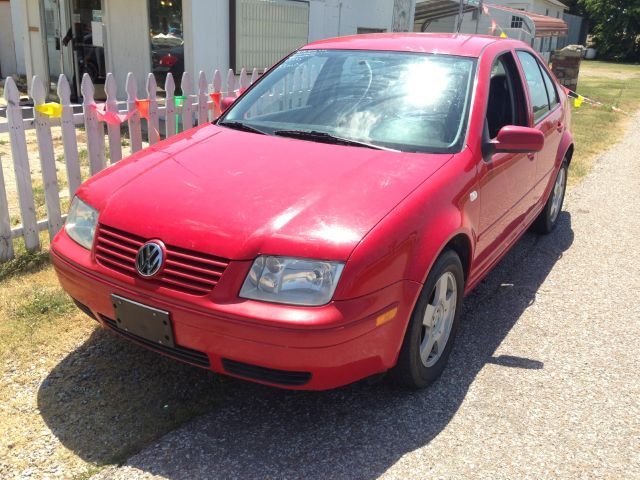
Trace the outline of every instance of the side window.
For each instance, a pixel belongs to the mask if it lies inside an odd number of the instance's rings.
[[[524,72],[529,91],[535,122],[542,118],[549,110],[549,101],[547,95],[547,90],[537,61],[530,53],[520,50],[517,54]]]
[[[497,58],[492,67],[486,117],[486,122],[489,138],[495,138],[501,128],[507,125],[526,125],[527,118],[524,107],[525,103],[524,95],[513,57],[509,52]]]
[[[558,94],[556,89],[554,83],[544,68],[541,65],[540,68],[543,78],[546,87],[549,100],[550,109],[553,110],[559,102]]]

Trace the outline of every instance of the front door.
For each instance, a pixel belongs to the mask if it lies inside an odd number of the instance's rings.
[[[491,158],[482,160],[479,166],[479,195],[480,209],[479,228],[476,252],[476,264],[479,271],[483,271],[491,266],[495,260],[522,230],[522,225],[533,202],[536,168],[533,155],[525,153],[494,153]],[[492,68],[485,126],[485,136],[486,140],[495,138],[502,127],[509,125],[529,126],[524,89],[512,52],[507,52],[497,58]]]
[[[50,95],[55,95],[59,75],[63,73],[71,80],[73,73],[72,53],[63,47],[63,40],[68,23],[65,13],[64,6],[60,0],[41,0],[42,30],[44,35],[45,47],[45,56],[47,63],[47,78],[45,79],[45,85]]]
[[[106,75],[104,46],[105,42],[102,19],[103,15],[102,0],[41,0],[42,29],[44,33],[48,77],[46,81],[50,94],[55,96],[58,78],[61,73],[65,74],[72,88],[72,93],[80,97],[80,84],[84,73],[88,74],[96,87],[97,97],[101,95]]]

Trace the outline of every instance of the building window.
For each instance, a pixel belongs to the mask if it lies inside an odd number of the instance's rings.
[[[545,14],[547,17],[549,14],[549,10],[547,7]]]
[[[152,70],[159,87],[163,88],[168,72],[172,73],[176,86],[180,85],[182,74],[185,70],[184,59],[183,23],[182,10],[182,0],[149,0],[149,20],[152,66]]]
[[[254,68],[262,69],[273,65],[286,55],[308,42],[309,28],[309,3],[289,0],[231,0],[230,5],[230,60],[231,66],[238,74],[243,67],[250,71]]]
[[[517,16],[513,15],[515,16],[512,16],[511,21],[510,28],[517,29],[521,29],[523,26],[523,17]]]
[[[562,12],[558,11],[556,13],[556,18],[560,18],[560,13]]]
[[[386,29],[382,28],[357,27],[357,34],[363,34],[378,33],[382,33],[386,32]]]

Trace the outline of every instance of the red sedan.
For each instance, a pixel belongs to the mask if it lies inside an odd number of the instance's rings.
[[[289,55],[242,95],[214,124],[202,125],[143,150],[88,180],[77,192],[65,226],[52,243],[52,257],[60,282],[82,310],[111,330],[135,342],[179,360],[222,373],[275,386],[300,389],[331,389],[387,370],[407,387],[424,387],[438,377],[447,362],[457,330],[464,295],[472,290],[529,227],[550,233],[561,210],[573,148],[567,94],[534,51],[523,42],[480,35],[382,34],[345,37],[312,43]]]

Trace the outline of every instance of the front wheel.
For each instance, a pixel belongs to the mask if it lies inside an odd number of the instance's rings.
[[[533,229],[540,233],[546,234],[551,232],[556,226],[559,214],[562,208],[564,198],[566,189],[568,163],[565,158],[558,172],[552,189],[546,204],[544,208],[535,221],[533,225]]]
[[[454,252],[448,249],[436,261],[428,276],[408,325],[397,363],[391,374],[401,385],[413,388],[424,388],[438,378],[443,371],[451,351],[457,328],[462,305],[464,282],[463,268],[459,256]]]

